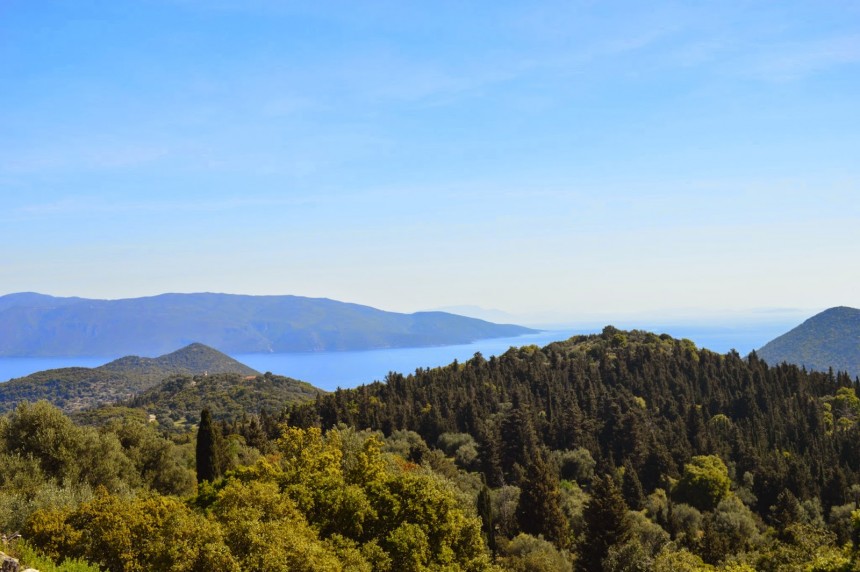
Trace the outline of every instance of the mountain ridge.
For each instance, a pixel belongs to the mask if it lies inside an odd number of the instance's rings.
[[[160,355],[196,341],[228,353],[263,353],[358,350],[403,347],[421,347],[467,343],[480,339],[516,336],[536,331],[512,324],[497,324],[444,312],[418,312],[410,314],[383,311],[367,306],[328,299],[296,296],[258,296],[210,293],[184,294],[169,293],[146,297],[111,300],[76,298],[59,298],[33,293],[20,293],[0,296],[0,356],[57,357],[112,355]]]

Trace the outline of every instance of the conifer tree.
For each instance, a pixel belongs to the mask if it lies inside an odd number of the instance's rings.
[[[644,491],[634,466],[630,459],[626,459],[624,463],[624,472],[622,480],[622,495],[629,508],[633,510],[641,510],[645,497]]]
[[[263,429],[256,416],[251,416],[247,424],[242,426],[242,430],[241,433],[248,445],[255,448],[259,451],[266,452],[268,444],[268,439]]]
[[[790,525],[801,521],[803,510],[799,502],[794,494],[790,490],[786,488],[778,495],[776,504],[771,507],[771,520],[775,526],[778,534],[783,539],[787,538],[783,535]]]
[[[512,407],[502,420],[500,427],[501,449],[501,463],[502,469],[508,482],[515,482],[521,477],[521,473],[531,461],[534,456],[538,446],[538,441],[532,421],[529,407],[521,402],[519,395],[515,393],[512,402]]]
[[[219,467],[217,433],[212,423],[211,415],[208,409],[202,409],[201,416],[197,435],[196,448],[196,471],[198,483],[205,481],[213,481],[219,476]]]
[[[598,572],[602,570],[602,563],[612,546],[625,542],[630,534],[630,525],[627,515],[628,510],[620,491],[615,482],[608,474],[603,477],[595,480],[591,498],[586,505],[583,512],[583,516],[586,525],[585,534],[579,548],[581,557],[578,561],[578,569],[583,572]]]
[[[482,522],[482,528],[487,538],[487,545],[495,556],[496,550],[495,527],[493,520],[491,496],[489,488],[484,484],[477,498],[477,510]]]
[[[521,484],[521,491],[516,512],[517,519],[522,531],[536,536],[540,534],[560,548],[567,548],[569,544],[569,527],[565,516],[560,506],[561,499],[556,475],[550,468],[546,462],[543,454],[539,452],[527,469],[526,475]]]
[[[481,425],[475,437],[478,445],[478,454],[481,470],[488,486],[495,488],[505,485],[505,481],[500,460],[500,448],[497,434],[489,428],[486,428]]]

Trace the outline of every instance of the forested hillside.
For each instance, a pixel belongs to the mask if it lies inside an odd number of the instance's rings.
[[[7,513],[0,528],[23,531],[25,548],[57,561],[71,556],[113,571],[150,569],[169,570],[520,571],[573,572],[794,571],[845,572],[860,569],[860,442],[858,382],[843,374],[810,373],[791,365],[770,366],[756,356],[720,355],[668,336],[608,327],[600,335],[580,336],[542,348],[530,346],[408,375],[391,373],[385,382],[318,396],[310,402],[219,421],[205,410],[198,432],[166,434],[162,427],[129,417],[112,420],[99,429],[76,427],[48,404],[22,405],[0,422],[3,466],[20,468],[0,473],[0,502],[19,509]]]
[[[285,404],[311,401],[325,392],[307,383],[266,372],[266,375],[246,376],[231,374],[222,374],[203,376],[179,376],[168,378],[158,385],[136,396],[128,402],[128,407],[141,409],[155,416],[163,426],[178,427],[185,431],[195,424],[202,409],[208,409],[216,420],[232,421],[246,414],[258,414],[264,411],[279,411]],[[97,414],[98,410],[89,413]]]
[[[0,412],[7,411],[23,400],[34,401],[45,399],[68,413],[129,399],[139,393],[156,385],[170,376],[233,373],[246,376],[258,376],[258,372],[220,352],[202,344],[195,343],[157,358],[127,356],[95,368],[65,368],[43,371],[0,384]]]
[[[774,526],[783,540],[801,533],[795,527],[814,527],[835,546],[852,539],[851,513],[860,497],[860,400],[856,397],[857,381],[844,374],[807,373],[792,365],[770,367],[753,353],[747,360],[735,353],[720,355],[695,347],[692,342],[643,332],[622,332],[608,326],[600,336],[580,336],[542,348],[524,347],[487,360],[478,354],[470,361],[407,375],[391,373],[385,382],[326,395],[310,405],[293,407],[287,417],[292,425],[329,427],[339,423],[389,432],[406,429],[416,432],[426,443],[446,446],[463,467],[480,471],[487,484],[500,494],[510,486],[531,488],[548,473],[561,479],[552,501],[537,517],[518,516],[517,524],[505,530],[510,535],[519,530],[541,535],[589,560],[583,569],[596,569],[612,550],[644,552],[649,559],[658,557],[659,548],[640,539],[626,546],[623,534],[596,554],[587,554],[594,541],[586,513],[569,512],[581,490],[592,493],[605,475],[619,488],[627,508],[643,511],[675,544],[714,565],[740,555],[760,569],[771,569],[757,560],[773,539],[765,531]],[[568,510],[565,520],[553,515]]]
[[[769,342],[758,351],[759,355],[773,364],[785,362],[794,364],[818,371],[827,371],[832,368],[837,371],[845,371],[854,376],[860,376],[860,310],[847,307],[835,307],[824,311],[810,318],[792,330]]]

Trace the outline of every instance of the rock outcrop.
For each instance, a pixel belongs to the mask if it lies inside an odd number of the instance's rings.
[[[0,562],[2,562],[2,565],[0,565],[0,572],[19,572],[20,566],[18,560],[9,556],[4,553],[0,552]]]
[[[0,572],[40,572],[32,568],[22,569],[18,560],[0,551]]]

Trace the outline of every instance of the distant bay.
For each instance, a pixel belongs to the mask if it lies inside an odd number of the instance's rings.
[[[447,365],[454,360],[466,361],[479,352],[486,358],[504,353],[510,348],[534,344],[541,347],[553,342],[565,340],[575,335],[601,332],[603,325],[588,328],[549,330],[521,336],[477,341],[469,344],[436,347],[387,349],[367,351],[269,354],[247,354],[231,356],[239,361],[261,372],[268,371],[306,381],[324,390],[331,391],[339,387],[348,388],[383,379],[388,372],[412,373],[418,368],[429,368]],[[770,324],[739,327],[699,327],[693,326],[635,327],[659,333],[665,332],[677,338],[689,338],[699,346],[721,353],[735,349],[744,356],[785,331],[791,326]]]
[[[270,372],[308,382],[323,389],[331,391],[339,387],[347,388],[382,379],[391,371],[410,373],[419,368],[447,365],[456,359],[462,361],[470,358],[478,351],[487,357],[503,353],[511,347],[533,344],[543,346],[553,341],[566,339],[577,333],[585,333],[585,330],[554,330],[514,337],[481,340],[469,344],[413,348],[399,348],[357,351],[235,354],[231,357],[261,372]],[[107,357],[67,358],[0,358],[0,380],[6,381],[42,370],[69,367],[95,367],[122,356]]]
[[[566,339],[582,331],[548,331],[516,337],[483,340],[467,344],[435,347],[387,349],[366,351],[274,354],[248,354],[233,356],[237,360],[261,372],[268,371],[306,381],[329,392],[339,387],[350,388],[362,384],[384,379],[388,372],[412,373],[418,368],[431,368],[449,364],[455,360],[463,361],[472,358],[478,351],[487,358],[493,355],[500,355],[513,346],[537,345],[544,346],[554,341]]]
[[[481,340],[469,344],[415,348],[400,348],[359,351],[237,354],[232,357],[258,371],[267,371],[305,381],[323,389],[331,391],[339,387],[348,388],[382,379],[391,371],[408,374],[419,368],[429,368],[447,365],[454,360],[465,361],[479,351],[486,358],[503,353],[513,346],[533,345],[544,346],[554,341],[564,340],[576,334],[599,332],[603,327],[593,326],[589,328],[554,329],[521,336]],[[624,329],[635,327],[660,333],[665,332],[677,338],[690,338],[699,346],[723,353],[733,348],[744,355],[784,332],[791,326],[785,324],[759,324],[740,327],[686,326],[618,326]],[[120,356],[77,358],[0,358],[0,380],[5,381],[43,370],[67,367],[96,367]]]

